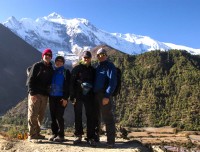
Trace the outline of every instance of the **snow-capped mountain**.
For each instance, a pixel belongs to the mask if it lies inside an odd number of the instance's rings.
[[[179,49],[185,50],[193,54],[200,54],[200,49],[195,49],[183,46],[181,46],[169,43],[160,42],[150,38],[150,37],[131,34],[109,33],[105,31],[99,29],[93,25],[87,20],[82,18],[67,19],[56,13],[53,13],[47,16],[34,20],[27,18],[23,18],[19,21],[14,18],[16,17],[11,17],[5,22],[2,24],[5,26],[12,30],[12,31],[40,51],[42,51],[46,48],[50,48],[54,51],[54,55],[57,54],[61,54],[72,60],[77,59],[77,56],[72,55],[74,54],[79,55],[82,51],[87,50],[98,45],[105,44],[117,49],[128,54],[139,54],[148,51],[160,49],[160,50]]]

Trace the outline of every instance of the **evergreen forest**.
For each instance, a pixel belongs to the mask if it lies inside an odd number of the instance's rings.
[[[200,56],[191,55],[191,54],[185,51],[174,50],[166,51],[161,51],[157,50],[138,55],[122,55],[118,56],[116,55],[109,58],[114,62],[114,64],[122,70],[122,86],[120,94],[115,98],[116,110],[116,120],[124,126],[135,127],[145,127],[150,126],[155,127],[170,126],[179,128],[185,130],[200,130],[200,60]]]

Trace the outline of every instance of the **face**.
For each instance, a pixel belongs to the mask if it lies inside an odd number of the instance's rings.
[[[84,64],[89,65],[91,62],[91,58],[87,57],[82,57],[82,62],[83,60]]]
[[[99,54],[98,53],[97,57],[100,63],[101,62],[102,62],[106,60],[107,59],[107,55],[103,53]]]
[[[50,62],[52,58],[52,54],[48,53],[46,53],[43,57],[43,59],[47,64],[50,63]]]
[[[61,60],[59,59],[55,61],[55,66],[58,68],[64,65],[64,62]]]

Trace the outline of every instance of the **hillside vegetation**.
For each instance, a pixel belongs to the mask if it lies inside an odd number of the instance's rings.
[[[126,55],[123,57],[118,58],[117,56],[110,58],[114,61],[115,65],[122,69],[122,86],[121,93],[116,100],[116,107],[117,121],[126,126],[137,127],[152,126],[157,127],[170,125],[174,127],[187,130],[200,130],[200,60],[200,56],[195,56],[190,54],[185,51],[172,50],[167,52],[163,52],[158,50],[159,51],[154,51],[135,56]]]
[[[149,126],[154,127],[170,126],[179,128],[185,130],[200,130],[200,60],[200,56],[195,56],[190,54],[185,51],[172,50],[165,52],[157,50],[157,51],[148,52],[137,56],[133,55],[118,54],[116,53],[109,58],[114,62],[114,64],[122,70],[122,87],[121,92],[116,98],[116,118],[117,122],[124,126],[131,127],[145,127]],[[1,120],[5,122],[11,122],[4,119],[10,119],[17,121],[11,114],[11,110],[7,116]],[[20,116],[22,118],[26,118],[26,113],[24,117],[20,114],[15,114],[16,117]]]

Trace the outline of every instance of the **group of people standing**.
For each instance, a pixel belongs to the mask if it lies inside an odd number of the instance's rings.
[[[87,122],[87,126],[86,141],[92,146],[96,146],[96,143],[100,141],[99,135],[101,127],[101,120],[102,118],[106,126],[107,144],[108,147],[115,147],[115,119],[113,109],[113,103],[112,94],[114,91],[117,84],[116,69],[112,62],[108,61],[108,56],[106,50],[102,48],[99,48],[96,54],[99,62],[96,68],[92,67],[91,61],[92,57],[91,52],[87,51],[83,52],[81,60],[78,65],[73,68],[71,72],[64,68],[65,59],[61,56],[57,56],[55,59],[55,66],[52,65],[51,61],[52,57],[52,53],[51,49],[44,50],[42,54],[42,60],[34,64],[31,69],[29,74],[27,83],[28,89],[28,116],[29,140],[36,139],[43,139],[46,137],[40,134],[40,129],[45,113],[47,102],[49,101],[50,112],[52,121],[51,127],[52,131],[52,135],[49,139],[50,141],[63,142],[64,140],[64,119],[63,117],[65,109],[70,100],[74,105],[75,123],[75,138],[73,142],[74,144],[78,144],[82,142],[83,133],[82,116],[82,110],[84,105]]]

